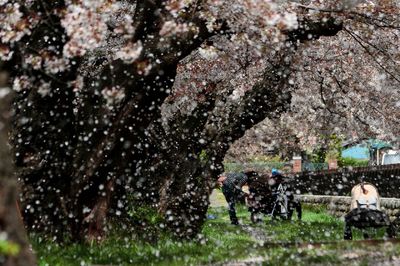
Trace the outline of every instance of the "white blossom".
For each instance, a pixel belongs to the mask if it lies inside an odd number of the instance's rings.
[[[204,59],[211,60],[217,58],[218,54],[217,53],[217,49],[215,47],[211,46],[207,46],[203,48],[201,46],[198,50],[200,54]]]
[[[18,41],[24,36],[31,33],[30,29],[29,29],[27,21],[23,18],[23,14],[20,10],[20,5],[17,3],[7,3],[0,14],[0,39],[2,43],[13,43]]]
[[[0,60],[5,61],[7,61],[11,59],[13,54],[14,54],[14,51],[10,50],[9,47],[5,46],[0,46]]]
[[[43,97],[48,96],[51,91],[51,84],[48,82],[46,82],[42,81],[38,87],[38,93]]]
[[[28,76],[24,75],[18,77],[16,77],[13,82],[12,89],[17,92],[21,92],[22,90],[29,89],[31,85],[30,81]]]
[[[163,25],[159,33],[162,36],[168,37],[169,36],[177,35],[188,32],[189,31],[189,27],[187,23],[178,23],[174,21],[166,21]]]
[[[101,91],[102,95],[106,101],[108,107],[109,106],[111,109],[113,105],[116,104],[120,103],[125,97],[125,93],[123,88],[118,87],[113,87],[109,88],[105,88]]]
[[[98,1],[84,1],[79,4],[72,4],[68,5],[67,13],[61,21],[62,26],[64,27],[70,39],[64,47],[63,55],[68,58],[78,56],[83,56],[86,52],[102,46],[106,39],[108,30],[106,22],[110,20],[113,11],[117,10],[117,5],[112,1],[109,2],[104,0]]]
[[[286,29],[290,30],[297,29],[298,25],[298,19],[296,14],[294,13],[285,12],[284,17],[283,17],[282,21],[285,26]]]
[[[41,68],[43,59],[41,56],[36,56],[29,54],[29,55],[25,57],[25,63],[31,65],[33,69],[37,70]]]
[[[120,59],[124,61],[126,63],[132,63],[137,59],[138,59],[142,52],[143,48],[142,43],[139,41],[135,43],[128,42],[124,47],[118,49],[115,53],[115,59]]]
[[[65,58],[49,57],[51,58],[45,58],[44,67],[47,72],[54,74],[65,71],[66,70],[69,68],[69,60]]]

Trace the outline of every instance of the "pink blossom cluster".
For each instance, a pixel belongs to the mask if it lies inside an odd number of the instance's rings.
[[[68,58],[79,56],[83,56],[88,52],[105,44],[108,32],[107,23],[111,18],[115,10],[119,8],[115,1],[108,1],[104,0],[96,1],[91,1],[87,0],[68,5],[65,15],[61,22],[67,33],[70,39],[69,40],[64,47],[63,55]]]
[[[32,33],[31,32],[28,26],[28,23],[23,16],[23,14],[20,10],[21,7],[19,3],[11,3],[13,2],[8,3],[7,1],[2,1],[0,4],[0,39],[3,44],[9,43],[13,43],[19,41],[24,35]]]
[[[115,51],[115,59],[120,59],[124,61],[126,63],[132,63],[137,59],[138,59],[142,52],[143,48],[141,41],[139,41],[135,43],[130,42],[126,43],[123,47],[119,48]]]
[[[177,23],[176,21],[170,20],[172,21],[167,21],[165,22],[160,30],[159,34],[166,37],[173,36],[185,33],[189,31],[189,27],[187,23]]]
[[[105,88],[101,91],[102,95],[106,101],[107,106],[111,109],[112,109],[114,105],[120,103],[125,97],[125,92],[124,88],[117,86],[113,86],[115,87],[107,87]]]

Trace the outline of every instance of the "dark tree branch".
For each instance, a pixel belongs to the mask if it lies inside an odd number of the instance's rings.
[[[342,22],[332,18],[329,18],[325,21],[314,21],[306,19],[300,20],[298,28],[294,30],[288,31],[283,32],[288,35],[288,41],[295,42],[300,41],[300,42],[318,39],[322,36],[333,36],[343,29],[343,25]]]
[[[400,83],[400,79],[398,78],[392,73],[383,66],[383,64],[378,61],[375,56],[359,39],[358,37],[354,35],[351,31],[346,28],[343,28],[345,32],[349,34],[366,52],[370,55],[373,61],[383,70],[395,80]]]

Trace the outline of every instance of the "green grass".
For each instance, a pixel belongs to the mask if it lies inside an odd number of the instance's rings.
[[[249,214],[244,206],[238,206],[238,216],[242,225],[238,226],[230,225],[226,208],[210,208],[209,213],[216,219],[209,219],[204,226],[200,237],[196,240],[180,242],[172,239],[165,235],[154,244],[148,243],[133,235],[113,234],[104,242],[98,245],[88,245],[68,244],[60,245],[47,241],[41,241],[38,236],[32,238],[32,243],[39,259],[39,265],[89,265],[93,264],[118,265],[198,265],[211,264],[241,260],[248,258],[259,258],[263,261],[263,265],[296,265],[352,263],[368,263],[369,258],[368,254],[377,250],[385,259],[400,255],[400,244],[392,244],[388,246],[384,243],[371,246],[342,240],[344,223],[340,220],[327,214],[324,208],[305,207],[302,221],[273,221],[266,216],[263,223],[254,225],[249,221]],[[325,241],[327,244],[315,246],[309,244]],[[360,232],[355,232],[355,239],[362,239]],[[361,254],[355,261],[353,253]],[[383,232],[379,232],[375,237],[382,237]]]

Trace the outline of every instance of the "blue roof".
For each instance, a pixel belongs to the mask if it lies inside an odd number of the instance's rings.
[[[352,158],[357,159],[369,159],[370,155],[369,149],[375,149],[392,148],[393,146],[389,143],[381,140],[375,139],[370,139],[368,140],[363,142],[356,145],[350,146],[342,151],[342,157]]]
[[[369,159],[369,150],[367,146],[362,144],[359,144],[343,150],[342,153],[342,157],[358,159]]]

